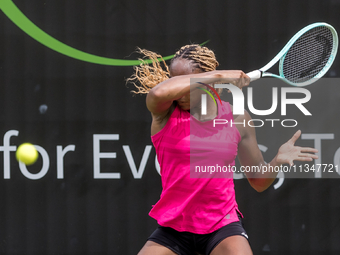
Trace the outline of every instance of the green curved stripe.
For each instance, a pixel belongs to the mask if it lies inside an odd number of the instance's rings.
[[[211,93],[207,90],[203,88],[197,87],[198,88],[204,91],[208,94],[209,94],[211,98],[212,98],[215,103],[216,106],[217,104],[217,103],[215,99]]]
[[[83,61],[98,64],[104,65],[119,66],[133,66],[141,64],[142,62],[147,63],[152,63],[152,60],[129,60],[115,59],[103,57],[87,53],[71,47],[57,40],[43,31],[27,18],[17,7],[12,0],[0,0],[0,8],[8,18],[27,34],[42,44],[51,49],[67,56]],[[163,57],[164,60],[168,60],[174,57],[174,54],[169,56]],[[205,45],[208,41],[206,41],[200,45]]]
[[[141,64],[142,61],[138,60],[129,60],[115,59],[98,56],[81,51],[71,47],[57,40],[43,31],[27,18],[17,7],[11,0],[0,0],[0,8],[8,18],[27,34],[42,44],[53,50],[70,57],[80,60],[97,64],[105,65],[120,66],[132,66]],[[175,55],[171,55],[163,58],[165,60],[171,59]],[[145,60],[144,63],[151,63],[151,60]]]

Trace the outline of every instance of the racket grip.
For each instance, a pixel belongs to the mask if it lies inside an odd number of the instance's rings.
[[[251,81],[251,82],[261,78],[262,76],[262,72],[259,70],[256,70],[252,71],[246,74],[250,77]]]

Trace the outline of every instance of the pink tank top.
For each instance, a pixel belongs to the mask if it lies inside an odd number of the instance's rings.
[[[219,166],[234,166],[237,153],[237,146],[241,139],[240,135],[236,127],[229,124],[233,117],[229,103],[223,102],[222,106],[218,104],[218,115],[215,119],[229,120],[226,124],[213,126],[213,121],[201,122],[192,117],[189,112],[183,110],[177,106],[163,129],[151,137],[161,169],[162,191],[159,201],[153,207],[149,215],[157,220],[159,225],[172,228],[181,232],[186,231],[199,234],[205,234],[210,233],[228,224],[239,220],[237,215],[238,207],[235,198],[234,181],[229,171],[229,178],[222,178],[218,175],[212,175],[204,171],[203,165],[208,165]],[[202,171],[200,175],[196,175],[198,170]],[[195,148],[190,147],[195,142]],[[213,139],[211,133],[214,132]],[[214,176],[218,178],[209,178]]]

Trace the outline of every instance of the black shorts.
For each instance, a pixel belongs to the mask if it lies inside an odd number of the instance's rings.
[[[159,226],[147,240],[155,242],[168,248],[177,254],[182,255],[193,255],[202,254],[209,255],[211,252],[221,241],[230,236],[240,235],[245,237],[248,241],[248,237],[242,223],[241,218],[240,221],[231,223],[211,233],[207,234],[196,234],[188,232],[180,232],[168,227]]]

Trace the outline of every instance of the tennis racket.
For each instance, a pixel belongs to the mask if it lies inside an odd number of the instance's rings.
[[[330,25],[326,23],[315,23],[307,26],[294,35],[281,51],[265,66],[257,70],[247,73],[247,74],[251,79],[253,81],[263,77],[273,77],[278,78],[291,85],[296,86],[306,86],[316,81],[324,75],[330,68],[336,56],[338,45],[338,38],[336,30]],[[279,75],[268,72],[266,71],[279,61]]]

